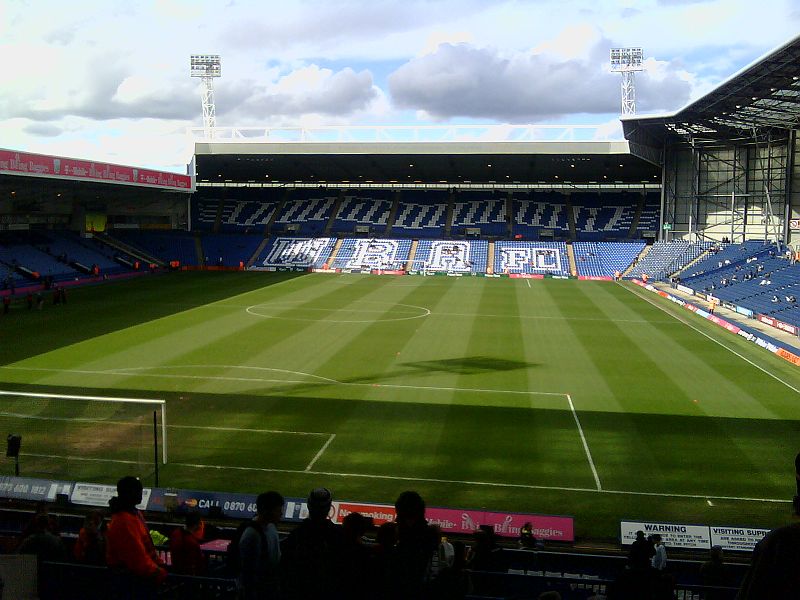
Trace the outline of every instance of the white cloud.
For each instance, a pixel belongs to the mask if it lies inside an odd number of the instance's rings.
[[[215,83],[219,125],[283,125],[337,123],[438,122],[456,117],[480,120],[577,120],[619,110],[619,80],[602,70],[610,45],[642,45],[648,57],[648,72],[637,79],[640,109],[672,109],[703,92],[743,65],[797,33],[798,20],[797,0],[575,0],[499,1],[471,0],[299,0],[292,2],[269,0],[137,2],[126,0],[38,1],[34,2],[0,2],[0,55],[5,56],[3,82],[0,88],[0,131],[4,146],[58,148],[71,155],[108,151],[119,155],[128,139],[134,163],[152,165],[154,155],[165,164],[182,165],[185,157],[168,157],[165,148],[177,148],[173,132],[202,121],[197,81],[188,77],[188,56],[199,51],[223,55],[223,77]],[[391,86],[384,84],[391,70]]]

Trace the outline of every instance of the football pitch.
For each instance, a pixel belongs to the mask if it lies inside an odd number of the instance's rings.
[[[9,391],[166,399],[169,461],[160,468],[160,486],[255,493],[274,488],[288,496],[305,496],[312,487],[327,485],[338,499],[391,503],[405,489],[418,489],[429,505],[573,515],[578,537],[615,538],[622,517],[714,525],[775,526],[787,520],[794,491],[793,460],[800,447],[800,379],[797,368],[658,297],[627,283],[510,279],[269,273],[180,273],[69,291],[69,304],[30,310],[19,305],[0,319],[0,388]],[[133,472],[152,485],[152,407],[0,396],[0,432],[22,434],[21,475],[107,483]],[[13,474],[13,464],[5,459],[2,474]]]

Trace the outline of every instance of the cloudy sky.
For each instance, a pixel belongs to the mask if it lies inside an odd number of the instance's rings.
[[[604,135],[619,136],[620,77],[609,72],[608,57],[610,47],[643,46],[648,70],[636,75],[638,113],[673,111],[800,32],[800,3],[796,0],[278,0],[182,1],[0,0],[0,54],[4,61],[0,91],[0,147],[184,172],[192,151],[185,130],[203,125],[199,82],[189,77],[189,56],[194,53],[220,53],[224,72],[215,85],[218,126],[279,126],[502,123],[594,124]]]

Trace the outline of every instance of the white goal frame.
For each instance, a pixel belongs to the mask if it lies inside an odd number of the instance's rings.
[[[161,419],[162,449],[162,463],[166,465],[168,461],[167,438],[167,424],[166,401],[162,399],[125,398],[115,397],[93,396],[38,393],[15,391],[0,390],[0,396],[16,396],[45,399],[72,400],[132,404],[140,404],[160,406]]]

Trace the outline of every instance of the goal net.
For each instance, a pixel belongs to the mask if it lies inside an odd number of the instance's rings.
[[[43,394],[0,390],[0,435],[17,434],[23,436],[19,458],[21,476],[54,479],[99,481],[115,480],[124,475],[135,475],[146,481],[152,478],[155,468],[154,460],[167,463],[166,406],[165,400],[55,394]],[[5,457],[3,475],[14,474],[13,458]],[[156,458],[156,442],[159,446]]]

